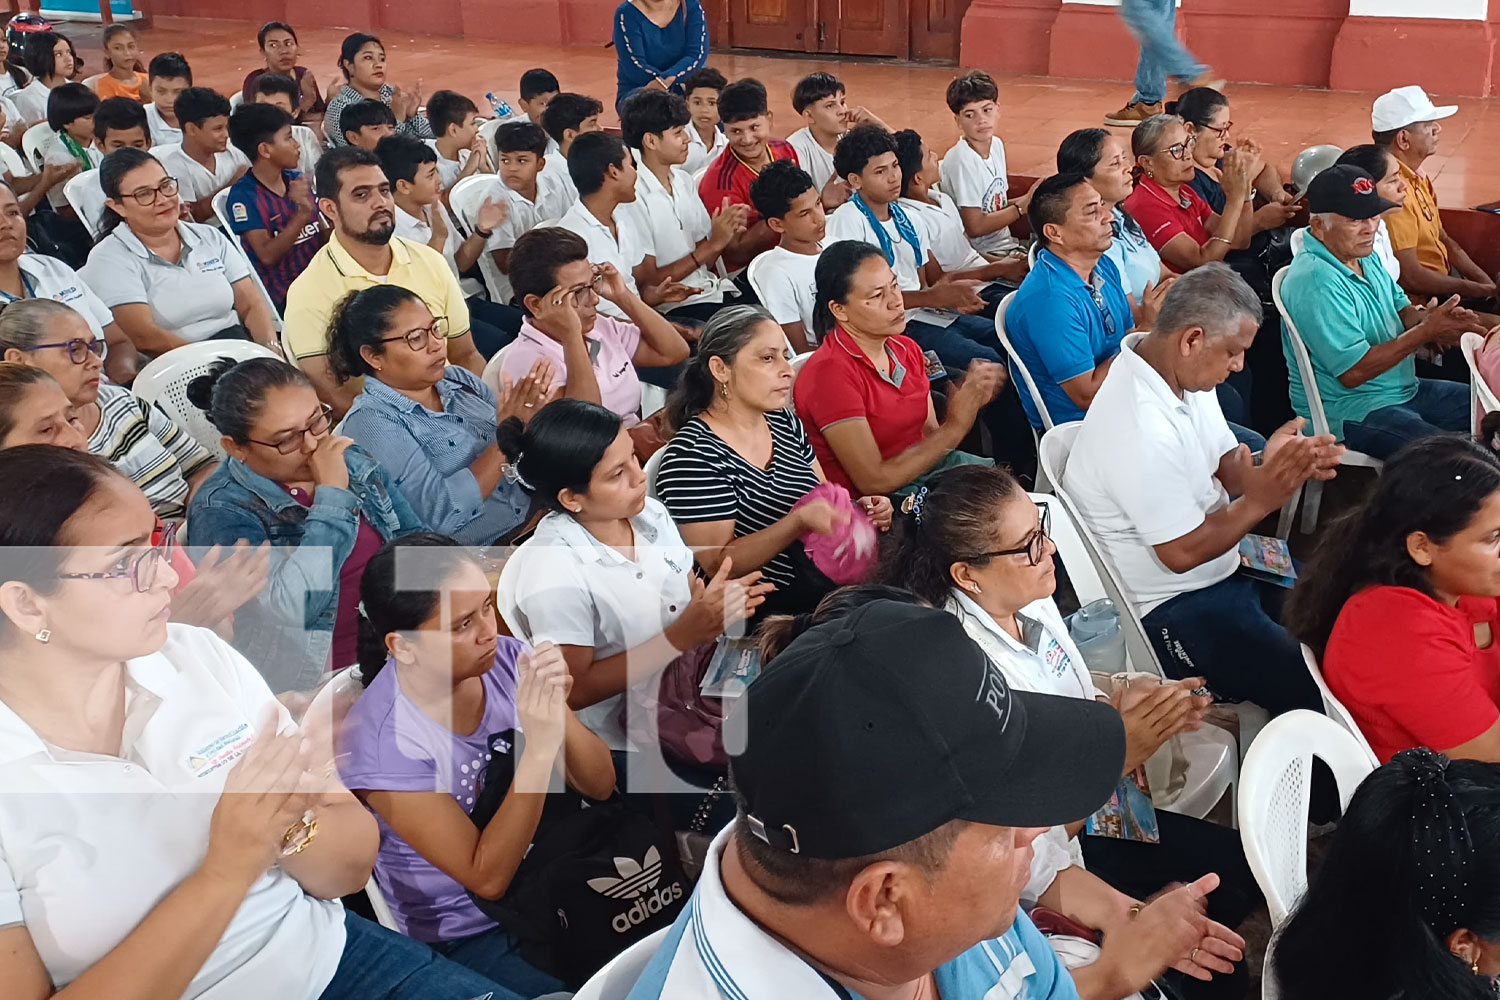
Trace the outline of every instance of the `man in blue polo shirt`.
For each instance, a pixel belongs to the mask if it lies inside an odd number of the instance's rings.
[[[1455,347],[1464,332],[1485,332],[1478,315],[1460,306],[1457,294],[1440,305],[1433,299],[1425,310],[1412,305],[1373,251],[1380,216],[1398,206],[1378,195],[1371,175],[1353,165],[1339,165],[1320,172],[1306,192],[1311,221],[1302,252],[1294,258],[1281,287],[1282,304],[1306,347],[1331,432],[1351,448],[1384,460],[1412,440],[1435,434],[1468,430],[1470,395],[1468,384],[1417,378],[1414,355],[1422,346]],[[1297,414],[1310,419],[1310,410],[1287,332],[1283,330],[1283,350],[1287,355],[1292,405]]]
[[[879,599],[809,630],[772,661],[739,701],[725,731],[743,733],[743,749],[729,760],[738,809],[736,820],[715,838],[693,896],[629,995],[629,1000],[783,1000],[787,998],[921,997],[948,1000],[1079,1000],[1073,978],[1017,903],[1029,876],[1033,840],[1047,828],[1092,814],[1118,784],[1125,750],[1119,713],[1091,700],[1013,692],[953,616],[936,609]],[[1202,896],[1218,883],[1213,875],[1160,896],[1108,934],[1091,977],[1091,995],[1117,999],[1138,992],[1170,964],[1226,971],[1241,949],[1202,914]]]
[[[1136,325],[1131,306],[1113,262],[1104,256],[1112,242],[1111,213],[1098,192],[1080,173],[1062,173],[1041,180],[1030,195],[1029,220],[1042,248],[1005,314],[1005,329],[1013,347],[1032,378],[1053,424],[1080,421],[1104,378],[1124,336]],[[1043,421],[1030,392],[1021,391],[1021,402],[1033,427],[1043,428]],[[1149,293],[1146,300],[1154,305],[1159,297]],[[1015,379],[1019,390],[1024,381]]]

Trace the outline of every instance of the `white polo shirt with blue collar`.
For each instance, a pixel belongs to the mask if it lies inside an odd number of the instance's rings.
[[[732,836],[732,826],[719,833],[708,852],[703,872],[687,905],[626,1000],[704,1000],[717,997],[726,1000],[857,1000],[856,995],[826,977],[753,921],[730,900],[720,878],[720,858]],[[1073,981],[1048,943],[1019,907],[1014,924],[1002,937],[982,941],[934,971],[938,994],[945,1000],[1079,1000]]]

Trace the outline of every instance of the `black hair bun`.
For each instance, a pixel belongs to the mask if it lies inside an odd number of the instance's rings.
[[[186,398],[194,407],[207,413],[211,412],[214,389],[223,375],[237,363],[233,358],[219,358],[212,362],[207,372],[189,381],[185,389]]]

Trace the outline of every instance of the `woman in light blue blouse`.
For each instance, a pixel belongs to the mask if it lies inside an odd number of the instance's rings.
[[[1125,291],[1135,305],[1139,305],[1147,285],[1161,281],[1169,272],[1164,271],[1159,254],[1152,246],[1138,224],[1123,207],[1123,203],[1134,187],[1133,168],[1135,163],[1127,140],[1100,127],[1076,130],[1064,139],[1057,152],[1057,166],[1060,173],[1074,172],[1083,174],[1112,209],[1113,242],[1106,254],[1115,265]]]
[[[627,97],[639,89],[652,88],[682,93],[681,81],[705,65],[708,56],[709,40],[705,15],[699,0],[624,0],[615,11],[613,39],[618,61],[617,110]]]

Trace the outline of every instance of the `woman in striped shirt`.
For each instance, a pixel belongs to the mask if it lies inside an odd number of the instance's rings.
[[[705,326],[696,357],[690,361],[668,405],[668,419],[678,431],[667,445],[658,476],[657,492],[701,566],[712,575],[725,557],[732,557],[736,573],[759,569],[777,589],[766,599],[767,613],[809,612],[832,585],[802,553],[799,539],[810,532],[831,534],[840,522],[833,506],[820,500],[792,510],[798,501],[825,479],[799,419],[788,409],[794,373],[787,360],[783,331],[768,314],[755,306],[724,309]],[[858,502],[883,530],[888,529],[893,511],[888,497],[863,497]]]
[[[342,42],[339,65],[348,83],[330,98],[324,116],[324,131],[329,144],[335,148],[349,144],[340,123],[344,107],[365,100],[379,100],[390,106],[397,120],[397,131],[424,140],[435,138],[429,122],[417,110],[421,102],[420,87],[408,92],[386,83],[386,53],[381,41],[371,34],[355,33],[346,37]]]

